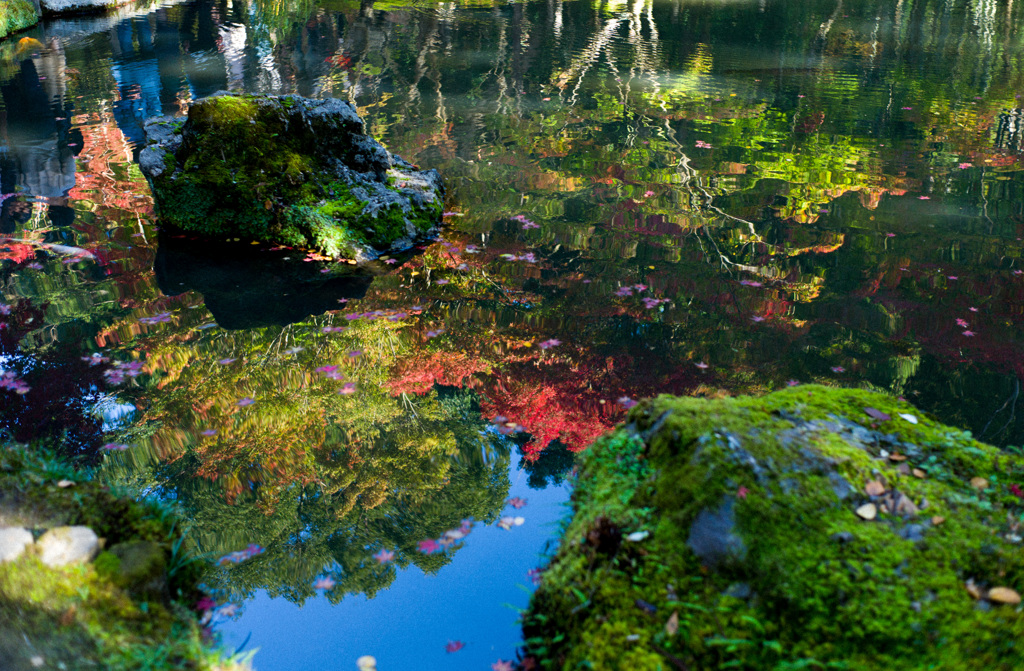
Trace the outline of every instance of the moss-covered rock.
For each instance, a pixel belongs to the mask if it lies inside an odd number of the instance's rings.
[[[38,542],[15,559],[0,563],[0,666],[5,671],[28,671],[40,668],[128,670],[149,669],[238,670],[247,668],[247,664],[229,660],[211,647],[193,606],[202,595],[197,589],[203,564],[186,556],[187,543],[182,541],[174,513],[161,506],[120,496],[61,462],[22,447],[0,447],[0,526],[24,526],[40,534],[44,529],[62,525],[85,525],[101,536],[109,549],[91,561],[51,567],[44,564]]]
[[[167,117],[152,120],[145,124],[150,145],[140,154],[140,167],[150,182],[162,224],[219,238],[240,238],[310,248],[335,258],[372,258],[382,251],[408,248],[414,241],[435,231],[442,219],[443,188],[437,171],[421,171],[390,152],[364,132],[364,124],[351,104],[337,99],[315,100],[292,96],[241,96],[221,93],[192,104],[186,120]]]
[[[622,428],[598,440],[582,457],[571,520],[525,616],[526,655],[542,669],[944,669],[1024,669],[1024,613],[1010,601],[1024,589],[1024,556],[1020,529],[1024,459],[973,440],[969,434],[928,419],[906,403],[880,394],[808,385],[756,398],[708,400],[662,396],[634,407]]]
[[[0,39],[36,24],[39,18],[35,6],[28,0],[0,0]]]

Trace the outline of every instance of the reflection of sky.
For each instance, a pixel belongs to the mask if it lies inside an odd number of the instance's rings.
[[[98,400],[93,407],[93,412],[102,419],[102,431],[107,432],[114,431],[124,427],[133,419],[136,408],[133,404],[120,402],[114,397],[107,396]]]
[[[252,633],[246,649],[260,648],[253,661],[257,671],[284,669],[355,669],[355,660],[367,653],[377,658],[379,671],[450,669],[486,669],[498,659],[511,659],[521,636],[516,608],[525,608],[529,599],[524,587],[531,585],[527,571],[541,564],[540,554],[555,535],[557,523],[567,511],[561,504],[568,499],[569,491],[565,485],[538,491],[526,487],[527,473],[511,465],[509,495],[528,499],[528,505],[514,514],[526,517],[525,525],[505,531],[493,525],[476,527],[450,564],[429,576],[413,566],[400,573],[390,588],[369,601],[363,596],[347,596],[338,606],[331,606],[323,596],[306,602],[301,608],[282,598],[270,599],[262,592],[245,604],[242,616],[219,627],[226,648],[233,650]],[[450,640],[465,641],[466,647],[456,653],[445,653],[444,646]],[[505,515],[515,511],[507,506]]]

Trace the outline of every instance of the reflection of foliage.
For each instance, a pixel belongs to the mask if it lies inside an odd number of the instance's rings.
[[[543,489],[552,485],[560,485],[570,474],[575,463],[575,454],[559,441],[553,441],[535,458],[531,459],[523,458],[523,468],[529,473],[528,484],[532,489]]]
[[[313,593],[312,580],[325,571],[337,579],[332,595],[362,592],[371,595],[390,581],[395,573],[370,558],[379,548],[394,550],[399,567],[412,563],[429,572],[448,562],[448,555],[423,555],[415,544],[459,525],[461,519],[494,520],[507,494],[508,448],[498,447],[496,434],[484,432],[479,410],[465,392],[433,392],[414,397],[391,393],[386,384],[389,361],[408,347],[400,336],[406,325],[384,319],[355,321],[345,332],[322,332],[340,327],[338,314],[307,323],[245,332],[191,331],[182,323],[166,327],[180,334],[174,338],[150,336],[140,343],[149,350],[145,366],[162,374],[150,386],[129,392],[145,409],[145,423],[129,432],[136,447],[106,459],[105,477],[165,492],[184,504],[195,526],[193,534],[203,551],[223,555],[255,543],[268,548],[263,554],[225,569],[216,585],[237,598],[259,587],[300,601]],[[254,398],[252,405],[238,406],[241,398]],[[353,382],[355,393],[338,394]]]
[[[1014,132],[1014,94],[1024,80],[1020,64],[992,69],[990,58],[1017,48],[1001,37],[981,60],[976,26],[964,24],[970,47],[941,56],[947,69],[921,66],[928,49],[894,49],[907,38],[905,25],[893,25],[887,34],[860,35],[858,8],[836,21],[824,39],[806,26],[822,26],[835,7],[805,2],[767,9],[771,18],[747,16],[749,6],[688,6],[686,21],[644,8],[605,13],[587,4],[557,9],[528,4],[504,23],[481,22],[499,47],[489,70],[459,50],[478,30],[468,9],[459,31],[441,33],[426,19],[409,31],[394,31],[385,13],[350,20],[388,43],[384,70],[352,97],[391,148],[448,174],[463,217],[453,220],[452,246],[401,279],[442,302],[447,335],[432,344],[432,362],[450,361],[454,378],[463,378],[454,358],[476,354],[479,369],[495,373],[471,378],[489,401],[488,415],[502,414],[546,440],[597,421],[618,393],[762,391],[795,379],[869,385],[914,394],[928,370],[933,409],[951,408],[949,383],[966,375],[1002,379],[949,416],[978,430],[1005,425],[1012,402],[997,423],[988,421],[1013,394],[1024,356],[1019,314],[1011,311],[1022,280],[1007,267],[1022,255],[1017,210],[1004,204],[1020,200]],[[743,47],[830,54],[816,68],[764,71],[730,50],[734,24],[785,25],[777,34],[742,35]],[[962,311],[973,303],[984,332],[966,341],[949,313],[948,287],[930,286],[940,271],[959,277]],[[529,342],[573,332],[582,334],[554,357],[572,370],[500,345],[513,338]],[[641,281],[670,303],[653,311],[613,295],[620,286]],[[699,41],[659,39],[675,28],[688,35],[695,25],[715,37]],[[424,75],[438,82],[438,96],[404,95]],[[380,55],[354,48],[345,51],[349,73]],[[954,201],[962,222],[951,226],[946,205],[934,208],[916,197]],[[627,362],[607,358],[632,347],[634,337],[650,346]],[[442,291],[420,281],[439,271],[453,283]],[[568,35],[554,32],[563,21],[596,28]],[[918,17],[923,36],[939,40],[937,23]],[[627,381],[623,365],[654,373],[646,380]],[[532,50],[552,43],[565,48],[539,61]],[[376,300],[388,301],[395,288],[378,282]],[[532,251],[536,264],[500,259]],[[541,225],[537,231],[520,230],[516,215]],[[482,247],[480,255],[461,253],[468,242]],[[691,367],[702,360],[712,367],[698,376]],[[721,53],[736,71],[725,71],[715,60]],[[1019,420],[1000,441],[1021,433]],[[960,361],[956,372],[937,360]],[[422,380],[446,379],[442,369]],[[862,61],[870,46],[870,75]],[[999,22],[1021,16],[1017,7]]]

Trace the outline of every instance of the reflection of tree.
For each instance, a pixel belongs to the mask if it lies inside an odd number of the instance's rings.
[[[549,444],[535,459],[524,459],[523,468],[528,474],[528,485],[534,489],[543,489],[549,486],[561,484],[570,474],[575,463],[575,453],[566,448],[562,443],[556,441]]]
[[[508,456],[495,434],[484,432],[479,410],[466,393],[451,390],[416,396],[392,395],[386,384],[389,361],[406,351],[399,320],[356,321],[343,333],[323,331],[342,327],[339,314],[301,324],[243,332],[191,332],[180,322],[166,327],[180,335],[169,339],[166,332],[144,339],[147,370],[159,372],[158,382],[125,393],[145,409],[145,423],[131,430],[132,449],[107,458],[105,477],[169,495],[184,505],[195,525],[194,536],[202,551],[223,555],[255,543],[268,548],[264,554],[223,570],[219,586],[239,597],[259,587],[300,601],[313,593],[312,580],[325,571],[338,581],[331,595],[361,592],[371,595],[391,581],[394,572],[370,558],[379,549],[394,550],[399,567],[412,563],[429,572],[446,563],[449,555],[424,555],[415,544],[458,526],[463,518],[492,521],[501,510],[507,491]],[[346,384],[355,384],[353,394],[342,394]]]
[[[352,17],[352,31],[373,33],[386,48],[383,72],[367,75],[348,94],[393,148],[448,174],[465,217],[454,220],[454,243],[483,245],[483,254],[429,260],[419,272],[469,265],[446,290],[437,292],[449,332],[416,360],[449,365],[452,379],[462,379],[465,356],[482,372],[470,378],[488,400],[487,410],[525,425],[543,444],[554,435],[573,442],[568,431],[609,421],[596,402],[633,389],[703,393],[767,389],[791,379],[861,382],[911,394],[925,359],[963,362],[939,376],[952,382],[973,362],[982,366],[971,377],[1003,380],[965,403],[962,422],[980,431],[1014,393],[1015,361],[1024,360],[1019,315],[1009,309],[1021,280],[1006,266],[1019,254],[1016,158],[1005,151],[1015,115],[1001,115],[1024,78],[1019,63],[993,69],[993,54],[1008,53],[1010,42],[962,15],[954,20],[966,36],[963,51],[938,54],[933,48],[945,28],[923,16],[939,4],[926,1],[911,22],[893,20],[892,7],[835,11],[834,2],[765,7],[754,22],[747,6],[687,6],[684,19],[653,6],[528,5],[476,26],[471,9],[447,18],[456,29],[437,32],[433,17],[397,33],[386,11]],[[935,327],[950,305],[927,277],[946,267],[960,278],[963,309],[989,295],[985,332],[965,342],[952,317]],[[688,370],[706,358],[711,369],[670,381],[657,374],[633,387],[605,360],[611,350],[629,348],[630,337],[642,337],[653,349],[627,363],[647,371]],[[538,340],[582,330],[584,334],[554,357],[566,367],[490,346],[507,339]],[[963,226],[988,229],[966,238],[912,197],[924,192],[954,198],[966,211]],[[652,312],[612,294],[628,283],[643,283],[672,303]],[[750,43],[765,53],[812,53],[807,66],[763,68],[746,55]],[[897,292],[878,292],[879,264],[888,258],[890,265],[932,269],[906,272]],[[483,34],[496,52],[486,68],[465,55]],[[423,388],[447,375],[411,364],[398,369],[404,382],[422,372]],[[402,94],[423,72],[432,72],[436,90]],[[1020,20],[1020,7],[1002,9],[992,22]],[[524,234],[512,215],[540,223],[540,230]],[[775,28],[739,36],[731,26],[748,24]],[[937,227],[910,242],[911,224]],[[533,251],[537,263],[501,260]],[[349,71],[360,71],[360,53],[350,51]],[[1004,253],[1002,266],[982,244]],[[415,76],[404,63],[416,53]],[[620,316],[619,328],[598,322]],[[393,292],[378,283],[385,304]],[[984,99],[970,102],[984,83]],[[516,71],[517,58],[531,65]]]
[[[373,441],[364,445],[363,454],[373,452],[352,471],[342,470],[324,484],[341,485],[334,491],[322,484],[295,485],[279,494],[273,512],[268,514],[258,493],[246,493],[228,503],[219,486],[193,476],[192,468],[182,460],[159,469],[159,476],[165,483],[161,490],[173,495],[186,507],[193,525],[192,533],[201,550],[220,556],[255,543],[267,548],[263,554],[236,565],[229,565],[210,578],[211,586],[233,599],[248,597],[256,588],[300,602],[314,593],[312,583],[319,575],[329,575],[338,583],[327,593],[333,603],[347,595],[361,593],[370,597],[390,584],[397,568],[414,565],[430,573],[449,561],[456,547],[443,554],[426,555],[417,550],[419,540],[434,538],[468,518],[484,523],[493,521],[502,508],[509,488],[507,448],[499,448],[478,434],[479,416],[457,396],[440,416],[429,420],[420,412],[419,429],[410,435],[427,444],[439,434],[459,445],[456,453],[436,455],[433,471],[405,445],[398,444],[408,427],[388,427]],[[381,565],[371,556],[382,549],[396,552],[392,563]],[[337,464],[352,460],[354,453],[338,448],[333,453]],[[386,477],[387,491],[382,491],[377,478]]]

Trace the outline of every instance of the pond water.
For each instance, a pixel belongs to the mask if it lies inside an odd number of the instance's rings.
[[[986,0],[777,0],[366,2],[295,0],[196,0],[132,6],[110,15],[50,21],[0,44],[0,249],[0,428],[18,440],[52,440],[110,482],[182,504],[198,551],[225,558],[209,583],[221,604],[213,618],[227,648],[254,649],[257,669],[355,668],[356,657],[372,653],[384,669],[481,668],[515,657],[517,609],[527,604],[533,569],[551,549],[568,494],[573,455],[621,419],[631,400],[659,393],[706,395],[758,393],[809,381],[886,390],[996,445],[1024,444],[1020,383],[1024,373],[1024,224],[1023,173],[1024,5]],[[340,97],[354,102],[370,128],[394,153],[444,174],[449,191],[444,236],[371,277],[345,278],[315,256],[250,243],[215,244],[161,232],[148,189],[134,162],[149,116],[185,113],[190,102],[219,90]]]

